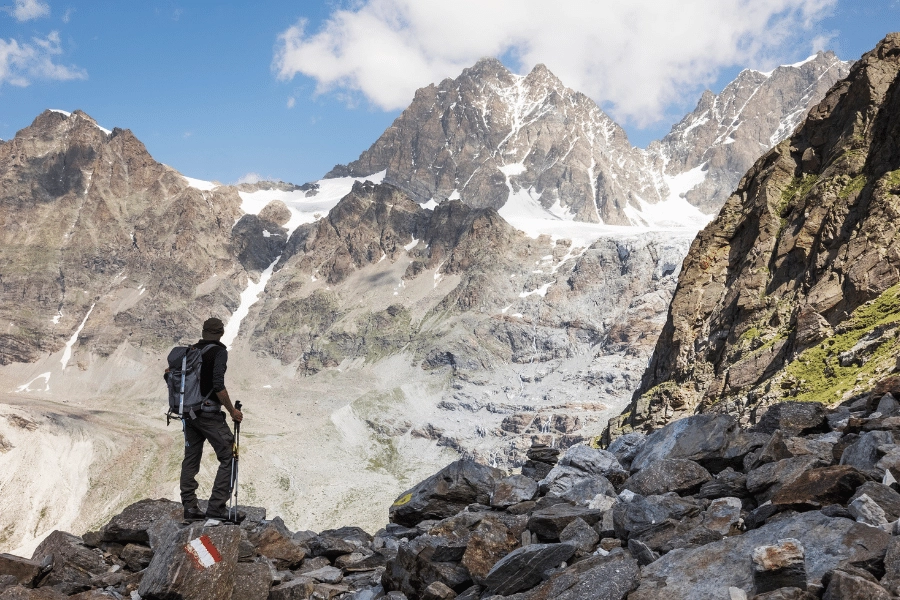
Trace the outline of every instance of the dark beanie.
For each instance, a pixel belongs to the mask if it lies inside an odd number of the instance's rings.
[[[219,318],[212,317],[203,322],[203,332],[212,334],[217,335],[224,334],[224,326],[223,322]]]

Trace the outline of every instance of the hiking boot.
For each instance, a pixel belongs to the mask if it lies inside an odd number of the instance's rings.
[[[239,511],[233,509],[230,513],[230,519],[228,512],[221,514],[219,514],[208,512],[204,515],[208,519],[214,519],[223,522],[228,522],[236,524],[239,524],[246,519],[246,513]]]
[[[186,506],[184,508],[184,520],[202,520],[206,518],[205,513],[197,506],[190,507]]]

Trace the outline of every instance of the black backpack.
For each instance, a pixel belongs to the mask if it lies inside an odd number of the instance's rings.
[[[203,355],[215,345],[209,344],[200,349],[193,346],[181,346],[173,348],[168,355],[168,371],[167,384],[169,396],[169,413],[180,417],[189,412],[192,419],[196,418],[196,411],[205,409],[204,403],[212,393],[202,396],[200,389],[200,377]],[[219,411],[218,403],[215,403],[214,410]]]

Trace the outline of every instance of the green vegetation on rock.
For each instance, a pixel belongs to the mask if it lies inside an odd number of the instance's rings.
[[[860,175],[850,180],[844,187],[839,190],[838,195],[840,199],[844,200],[850,197],[851,195],[860,191],[865,187],[867,181],[865,175]]]
[[[893,331],[900,323],[900,283],[884,292],[876,299],[859,307],[840,327],[840,333],[803,352],[786,367],[787,376],[800,382],[796,399],[803,401],[817,401],[830,404],[841,399],[860,385],[866,386],[868,381],[894,361],[898,345],[897,337]],[[846,366],[841,366],[840,354],[848,352],[854,348],[858,349],[856,357],[845,357]]]

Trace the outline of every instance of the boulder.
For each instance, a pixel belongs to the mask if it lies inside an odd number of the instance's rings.
[[[772,498],[780,489],[794,480],[804,473],[812,469],[826,465],[814,457],[803,456],[781,460],[763,465],[750,471],[747,475],[746,485],[749,492],[755,496],[758,502],[764,502]]]
[[[888,523],[884,510],[867,495],[863,494],[853,500],[848,506],[848,510],[856,521],[862,523],[875,527],[879,527]]]
[[[890,536],[882,530],[859,524],[847,519],[827,517],[819,512],[813,511],[779,519],[754,530],[695,548],[674,550],[653,563],[643,568],[640,586],[628,600],[717,600],[727,596],[729,587],[737,588],[752,596],[754,583],[754,569],[751,554],[759,546],[771,545],[772,541],[789,538],[796,539],[805,548],[805,564],[808,583],[818,584],[823,576],[843,561],[857,564],[880,560],[884,556]]]
[[[702,523],[705,528],[722,536],[732,535],[740,533],[739,528],[741,521],[742,504],[740,499],[731,497],[717,499],[711,502],[709,506],[702,516]]]
[[[724,455],[737,426],[735,419],[728,415],[701,414],[684,418],[673,422],[649,435],[642,448],[633,459],[630,472],[640,471],[657,461],[667,459],[683,459],[692,460],[716,472],[726,467]]]
[[[415,525],[426,519],[442,519],[456,514],[472,503],[488,504],[496,484],[502,477],[502,471],[468,460],[458,460],[402,494],[392,505],[389,510],[390,522],[410,527]]]
[[[575,547],[570,544],[534,544],[517,549],[496,563],[485,578],[485,584],[488,589],[499,595],[509,595],[532,587],[541,581],[543,573],[558,566],[563,562],[569,559],[575,552]]]
[[[72,597],[52,588],[31,589],[16,585],[7,588],[0,593],[0,600],[67,600]]]
[[[594,475],[592,477],[578,481],[558,496],[561,499],[575,504],[581,506],[588,506],[593,500],[599,496],[614,498],[616,494],[615,488],[606,478],[601,475]]]
[[[102,551],[88,548],[79,537],[60,531],[54,531],[36,548],[32,556],[32,560],[40,563],[52,556],[53,569],[41,582],[41,586],[51,586],[68,595],[85,590],[92,586],[92,577],[104,575],[111,565],[104,559]]]
[[[514,549],[519,543],[520,534],[524,527],[517,527],[512,530],[503,523],[499,518],[492,516],[487,516],[480,521],[476,529],[471,533],[460,563],[469,571],[474,582],[482,585],[486,576],[494,564]]]
[[[617,459],[624,469],[630,470],[631,464],[634,458],[642,449],[647,437],[643,432],[631,432],[616,438],[609,446],[607,450],[615,455]]]
[[[900,405],[891,393],[886,393],[879,401],[875,411],[879,413],[884,417],[900,416]]]
[[[559,461],[558,466],[569,467],[588,475],[599,475],[604,477],[614,485],[619,485],[627,478],[628,474],[618,461],[613,453],[603,450],[595,449],[583,444],[579,444],[569,448]]]
[[[235,573],[238,562],[238,548],[241,537],[239,527],[235,525],[222,525],[211,527],[196,524],[179,531],[168,538],[156,551],[150,565],[144,573],[137,591],[144,600],[168,600],[172,598],[190,598],[194,600],[217,600],[230,597],[236,581]]]
[[[855,574],[848,573],[841,570],[835,570],[830,576],[823,600],[891,600],[892,596],[881,586]]]
[[[864,494],[873,500],[885,513],[886,518],[888,522],[896,521],[900,516],[900,495],[891,487],[875,482],[867,481],[859,487],[850,499],[851,502],[860,496]]]
[[[698,516],[701,509],[699,504],[689,499],[683,499],[673,494],[663,496],[654,496],[644,497],[636,494],[629,503],[623,502],[616,505],[611,511],[616,537],[623,540],[642,535],[658,528],[671,519],[676,524],[680,521]]]
[[[819,600],[818,596],[808,591],[798,588],[782,588],[780,589],[753,596],[751,600]]]
[[[852,466],[874,478],[881,479],[881,470],[876,465],[882,456],[877,447],[884,445],[894,445],[893,435],[888,431],[870,431],[860,435],[858,439],[844,450],[840,459],[840,464]]]
[[[286,527],[279,516],[271,521],[260,524],[248,532],[249,541],[256,547],[257,552],[271,560],[280,568],[294,568],[300,565],[307,553],[307,548],[292,538],[291,533]]]
[[[490,505],[497,508],[504,508],[527,501],[534,499],[538,492],[538,486],[537,482],[529,477],[517,474],[500,480],[496,485],[491,496]]]
[[[382,584],[385,589],[398,591],[410,597],[418,597],[427,586],[436,581],[440,581],[452,589],[457,589],[470,583],[471,577],[467,569],[456,562],[447,562],[434,559],[441,548],[441,543],[446,544],[446,538],[424,535],[409,542],[400,544],[395,558],[389,559],[382,577]],[[462,558],[465,547],[457,556]]]
[[[545,581],[532,590],[513,596],[516,600],[582,600],[586,598],[593,600],[624,600],[637,585],[640,578],[640,569],[637,561],[625,552],[617,551],[606,556],[596,556],[590,557],[552,575]]]
[[[268,565],[263,563],[239,563],[235,568],[235,581],[231,600],[267,600],[272,583],[272,577]]]
[[[827,430],[826,411],[820,403],[814,402],[796,402],[792,401],[771,405],[753,429],[760,432],[771,434],[780,429],[786,436],[795,436],[803,434]]]
[[[865,476],[853,467],[844,465],[837,465],[826,467],[814,468],[800,474],[789,483],[783,486],[772,498],[772,504],[800,509],[814,509],[834,504],[846,505],[857,489],[866,481]]]
[[[343,527],[338,529],[326,530],[306,542],[311,556],[324,556],[332,561],[342,554],[350,554],[362,548],[369,547],[374,538],[359,527]]]
[[[427,586],[423,592],[422,596],[422,600],[451,600],[457,597],[456,593],[442,582],[434,582]]]
[[[702,485],[710,481],[712,477],[707,470],[691,460],[677,459],[664,459],[655,462],[630,477],[624,484],[624,488],[644,496],[664,494],[670,492],[681,494],[689,494],[699,491]]]
[[[717,474],[714,479],[703,484],[696,496],[700,498],[712,499],[726,497],[733,497],[744,498],[749,496],[746,483],[747,479],[746,475],[735,471],[729,467]]]
[[[559,535],[560,542],[567,543],[574,545],[577,551],[584,553],[591,552],[600,541],[600,536],[587,522],[580,518],[576,518],[567,525]]]
[[[41,562],[3,553],[0,556],[0,576],[7,575],[14,577],[15,581],[19,584],[30,587],[42,572]]]
[[[183,506],[179,503],[164,499],[155,500],[145,499],[130,505],[117,515],[99,531],[101,541],[119,543],[124,545],[130,542],[145,544],[155,549],[166,537],[179,529],[183,518]]]
[[[149,547],[138,544],[130,543],[123,548],[119,555],[121,559],[125,562],[129,569],[135,572],[140,571],[150,565],[154,552]]]
[[[900,595],[900,537],[893,536],[889,542],[884,560],[885,573],[881,580],[881,585],[895,595]]]
[[[772,591],[782,588],[797,588],[805,591],[807,584],[807,577],[804,558],[804,548],[798,540],[789,538],[781,540],[775,545],[760,546],[754,549],[751,556],[754,568],[754,577],[755,589],[758,594]]]
[[[268,596],[268,600],[307,600],[311,597],[315,590],[315,581],[304,577],[299,577],[287,582],[276,586],[271,589]]]
[[[653,551],[652,549],[642,542],[636,539],[628,539],[628,550],[637,561],[640,566],[645,566],[650,564],[659,558],[659,554]]]
[[[330,566],[323,566],[323,567],[303,573],[303,576],[313,579],[321,583],[334,584],[340,583],[343,578],[343,572],[338,568]]]
[[[597,523],[603,516],[603,511],[561,503],[533,512],[529,518],[527,528],[545,541],[558,541],[561,533],[567,525],[577,518],[581,518],[590,525]]]

